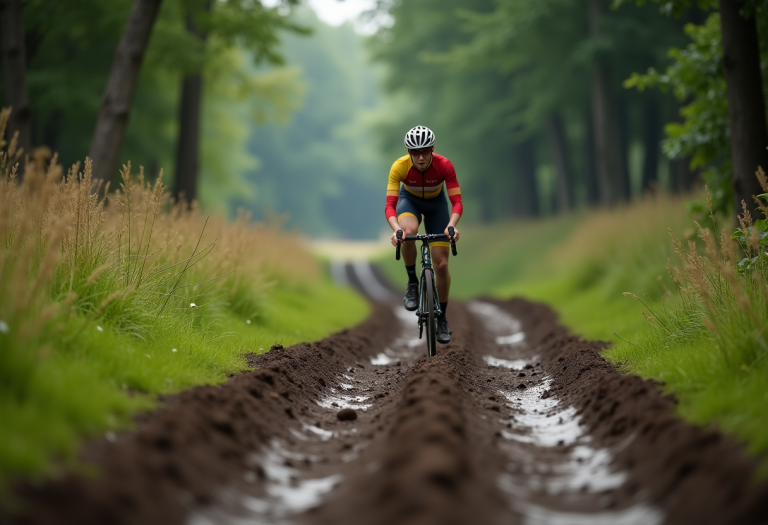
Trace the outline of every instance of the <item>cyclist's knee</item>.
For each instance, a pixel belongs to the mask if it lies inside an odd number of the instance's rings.
[[[433,264],[437,272],[440,273],[448,272],[448,258],[436,258],[433,260]]]
[[[404,225],[402,226],[404,233],[404,235],[409,236],[416,235],[418,232],[418,223],[416,226],[408,225]]]

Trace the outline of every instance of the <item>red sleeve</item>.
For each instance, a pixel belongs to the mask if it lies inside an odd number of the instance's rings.
[[[453,165],[446,158],[446,170],[445,181],[447,193],[452,206],[451,212],[461,216],[463,212],[463,206],[461,196],[461,191]]]
[[[386,199],[385,212],[385,216],[387,220],[391,217],[397,217],[396,207],[398,200],[398,196],[390,196],[388,195]]]

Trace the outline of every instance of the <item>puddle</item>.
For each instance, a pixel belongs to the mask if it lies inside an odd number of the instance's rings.
[[[496,337],[495,342],[500,345],[508,345],[521,343],[525,340],[525,336],[524,332],[517,332],[517,333],[507,336]]]
[[[396,306],[393,310],[396,317],[405,323],[409,327],[417,327],[417,321],[416,312],[412,311],[405,310],[402,306]]]
[[[223,524],[227,525],[264,524],[284,524],[290,523],[283,518],[300,513],[318,505],[322,500],[323,496],[335,487],[342,480],[342,476],[336,475],[300,481],[297,470],[286,465],[286,461],[317,461],[319,457],[291,452],[285,448],[279,440],[273,440],[267,448],[260,453],[252,456],[249,462],[253,465],[260,465],[264,473],[265,481],[264,495],[259,497],[232,490],[223,490],[219,498],[225,505],[204,509],[191,515],[187,523],[193,525]],[[247,482],[254,482],[259,478],[254,471],[247,471],[244,475]],[[222,508],[233,508],[235,512],[227,512]]]
[[[369,398],[369,396],[350,396],[338,394],[339,395],[329,395],[315,402],[320,406],[329,409],[339,409],[348,408],[356,410],[366,410],[372,406],[372,403],[365,403]]]
[[[383,366],[395,364],[400,362],[400,359],[395,357],[389,356],[387,353],[383,352],[376,355],[378,356],[372,357],[370,361],[372,365]]]
[[[663,522],[663,514],[657,509],[645,504],[638,504],[623,510],[601,512],[597,513],[578,513],[557,511],[527,503],[515,506],[515,510],[523,514],[525,525],[656,525]]]
[[[516,370],[522,370],[529,362],[529,360],[524,360],[520,359],[514,360],[508,360],[488,355],[484,355],[483,360],[490,366],[495,367],[506,368]]]
[[[470,312],[478,316],[486,329],[492,332],[499,333],[503,332],[509,334],[507,337],[513,337],[522,331],[522,325],[520,321],[510,314],[498,307],[492,304],[479,301],[470,301],[467,306]],[[508,343],[498,343],[501,344],[510,344]]]
[[[512,497],[512,508],[524,515],[524,523],[534,525],[641,525],[662,523],[662,512],[646,504],[638,504],[622,510],[593,513],[578,513],[553,510],[530,502],[531,494],[556,494],[558,503],[577,503],[586,496],[620,488],[628,478],[626,473],[612,468],[613,452],[625,448],[635,437],[631,436],[613,450],[590,446],[591,439],[581,421],[574,406],[565,406],[555,397],[541,398],[553,381],[545,377],[538,385],[519,391],[500,391],[512,412],[510,418],[501,420],[507,427],[500,432],[505,440],[500,446],[513,462],[515,474],[505,473],[499,476],[498,487]],[[571,447],[567,459],[548,463],[536,458],[547,457],[531,452],[530,446],[545,448],[558,447]]]
[[[519,344],[525,341],[525,334],[522,330],[522,324],[518,319],[493,304],[477,301],[471,301],[467,306],[470,312],[479,317],[484,327],[489,331],[498,334],[509,334],[495,337],[495,342],[500,345],[514,345]]]
[[[503,429],[502,433],[505,438],[544,447],[573,444],[585,434],[575,407],[567,407],[560,409],[556,409],[560,403],[556,398],[552,397],[544,399],[541,397],[551,383],[551,379],[546,379],[538,385],[514,392],[499,391],[508,402],[508,407],[515,409],[514,416],[509,422],[513,424],[511,431]]]
[[[303,432],[295,429],[290,430],[291,434],[304,441],[318,438],[322,441],[327,441],[336,436],[336,433],[321,428],[313,425],[303,424],[302,427]]]
[[[392,298],[393,293],[387,288],[382,285],[374,273],[369,262],[360,260],[351,263],[351,268],[356,275],[358,281],[368,296],[378,301],[386,301]]]

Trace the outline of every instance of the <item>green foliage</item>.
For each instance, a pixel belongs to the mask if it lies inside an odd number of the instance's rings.
[[[732,190],[730,182],[731,167],[728,110],[726,84],[721,65],[722,51],[719,13],[712,13],[703,25],[686,24],[685,31],[691,41],[684,49],[673,48],[668,52],[672,63],[663,74],[652,68],[642,75],[635,73],[625,82],[625,87],[634,87],[642,91],[649,88],[656,88],[673,93],[676,99],[684,104],[679,112],[684,121],[666,124],[665,131],[667,137],[663,143],[663,150],[670,159],[681,159],[690,158],[690,169],[705,169],[705,180],[712,196],[716,213],[725,213],[732,205]],[[696,208],[699,212],[706,212],[700,203]]]
[[[609,65],[612,96],[628,109],[628,142],[636,140],[646,97],[622,91],[619,83],[634,70],[662,63],[667,48],[681,41],[679,28],[672,22],[648,10],[636,9],[605,12],[600,21],[601,36],[590,36],[586,4],[573,0],[506,0],[473,2],[422,0],[388,3],[388,13],[394,20],[394,26],[382,28],[372,41],[375,57],[387,66],[385,88],[390,96],[377,130],[382,148],[393,156],[401,151],[397,137],[414,124],[426,124],[436,132],[438,152],[447,155],[456,165],[468,219],[492,220],[517,215],[525,207],[515,201],[525,188],[521,181],[524,169],[516,157],[516,145],[526,144],[535,150],[541,210],[551,209],[554,166],[549,125],[553,114],[564,117],[566,140],[572,157],[570,171],[578,203],[586,204],[592,145],[588,140],[591,99],[590,71],[598,61]]]
[[[686,24],[685,32],[691,41],[683,48],[673,47],[669,52],[670,64],[663,73],[651,68],[644,74],[633,73],[625,82],[625,86],[640,89],[655,88],[672,93],[681,104],[680,115],[682,122],[673,122],[666,125],[665,130],[667,137],[663,143],[663,151],[671,159],[690,159],[691,169],[703,170],[703,177],[712,198],[712,204],[716,213],[726,213],[733,207],[733,191],[731,181],[731,167],[729,120],[726,83],[722,66],[722,44],[719,12],[711,12],[702,25]],[[700,2],[684,1],[665,2],[656,0],[663,5],[662,12],[678,16],[686,9],[694,4],[705,10],[716,9],[718,3],[706,0]],[[745,2],[744,15],[756,17],[759,33],[764,33],[768,28],[765,3],[760,1]],[[704,202],[697,201],[690,204],[690,208],[705,221],[708,213]],[[764,92],[768,96],[768,69],[762,66]],[[761,42],[761,53],[763,57],[768,56],[768,45],[763,38]],[[616,1],[616,5],[628,3],[627,1]]]
[[[313,36],[309,39],[289,34],[283,35],[283,53],[293,69],[258,69],[259,76],[291,75],[302,87],[303,100],[290,119],[274,120],[251,130],[248,146],[249,153],[260,160],[258,169],[250,170],[248,183],[256,189],[253,196],[241,195],[230,199],[230,204],[252,210],[256,217],[272,213],[287,214],[287,226],[300,228],[309,235],[371,238],[376,236],[382,225],[383,215],[371,210],[383,209],[388,164],[381,159],[369,130],[370,114],[378,104],[377,71],[369,65],[361,37],[348,25],[333,28],[323,23],[309,10],[297,10],[294,16],[295,23],[312,28]]]
[[[768,247],[768,219],[761,219],[755,221],[753,225],[745,225],[741,228],[735,230],[731,235],[731,239],[736,239],[746,255],[737,265],[739,273],[744,274],[750,274],[755,271],[760,271],[762,262],[768,260],[768,253],[765,252]],[[758,197],[764,198],[768,198],[768,194],[762,194]]]
[[[264,76],[251,67],[248,74],[246,63],[281,63],[279,30],[305,34],[307,30],[291,22],[283,8],[295,5],[296,1],[288,0],[277,7],[265,7],[259,1],[235,0],[209,2],[213,8],[208,11],[203,0],[168,0],[163,2],[155,24],[142,68],[120,157],[122,163],[132,158],[136,164],[145,166],[154,178],[162,167],[167,175],[174,174],[179,95],[183,75],[202,70],[204,74],[203,151],[201,157],[201,200],[206,208],[221,208],[229,197],[253,192],[244,175],[256,166],[257,161],[246,149],[252,123],[271,118],[282,119],[299,104],[302,89],[292,72]],[[28,80],[33,120],[33,143],[50,147],[65,165],[71,165],[88,151],[105,85],[117,44],[129,14],[133,1],[62,0],[53,4],[40,0],[25,3],[25,22],[28,45]],[[186,18],[188,13],[209,36],[205,45],[187,29]]]

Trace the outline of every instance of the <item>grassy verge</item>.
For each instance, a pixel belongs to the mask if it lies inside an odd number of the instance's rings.
[[[28,167],[21,182],[7,159],[13,159],[12,147],[0,155],[0,429],[0,495],[10,480],[51,475],[61,466],[76,467],[75,452],[80,440],[130,426],[135,412],[155,407],[157,395],[176,392],[195,385],[217,383],[247,368],[243,353],[264,351],[277,342],[286,346],[302,341],[312,341],[359,322],[368,315],[368,305],[350,291],[332,287],[319,262],[308,253],[299,239],[281,231],[279,227],[253,223],[244,216],[233,222],[201,215],[195,208],[170,204],[159,182],[151,186],[125,168],[121,189],[107,198],[93,193],[88,162],[81,173],[74,167],[65,178],[57,163],[38,158]]]
[[[678,414],[695,424],[716,426],[747,444],[752,453],[764,458],[768,457],[768,347],[765,337],[768,317],[768,261],[759,256],[749,272],[738,273],[736,263],[743,255],[727,237],[718,239],[701,230],[684,213],[684,200],[660,196],[616,210],[590,213],[538,222],[463,228],[459,257],[452,259],[453,297],[467,298],[485,294],[501,297],[520,296],[548,303],[559,312],[562,322],[586,338],[608,340],[614,345],[603,355],[622,370],[662,381],[679,399]],[[403,267],[388,258],[381,261],[396,282],[403,281]],[[757,233],[743,244],[752,244],[751,258],[763,251]],[[675,245],[669,233],[684,241]],[[745,224],[744,231],[758,230]],[[495,246],[489,245],[488,239],[495,239]],[[768,461],[762,472],[768,475]]]

